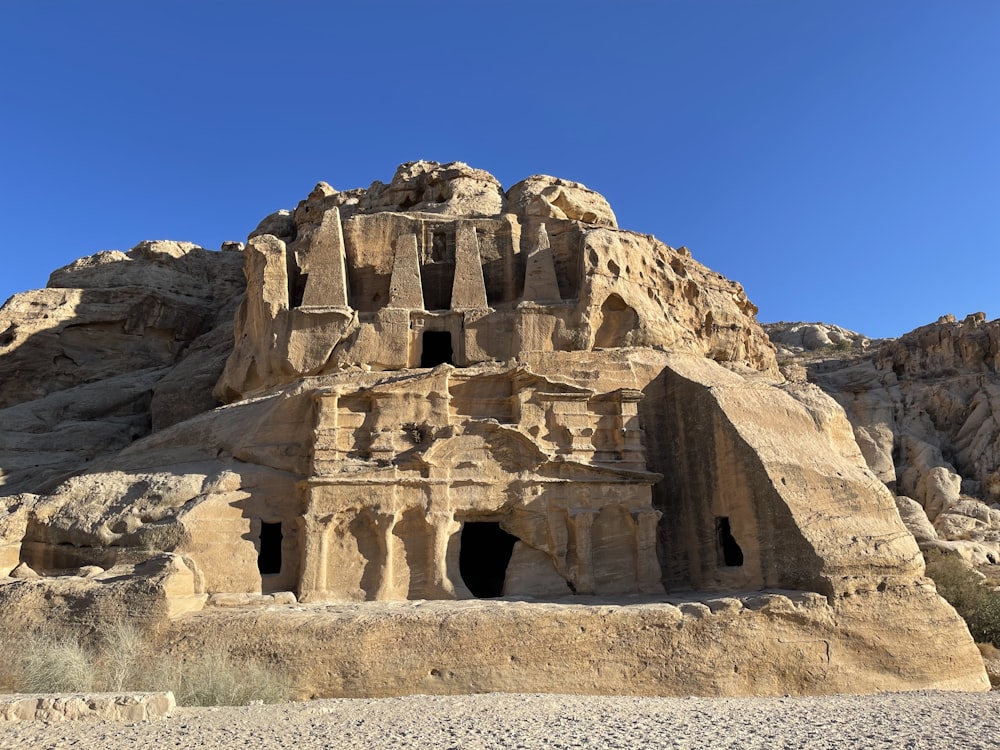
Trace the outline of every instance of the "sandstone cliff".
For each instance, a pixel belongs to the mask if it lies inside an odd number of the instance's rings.
[[[841,409],[817,387],[780,377],[772,347],[741,287],[654,238],[619,228],[608,201],[579,183],[535,175],[505,191],[491,175],[459,163],[402,164],[390,183],[341,192],[322,182],[295,209],[268,215],[251,234],[243,252],[211,252],[180,243],[142,243],[128,253],[102,253],[57,271],[48,289],[16,296],[0,310],[1,480],[0,617],[36,626],[49,617],[93,622],[123,610],[165,627],[179,656],[220,625],[236,647],[297,664],[302,692],[316,696],[527,689],[716,694],[987,687],[982,663],[964,626],[923,575],[923,561],[864,442],[860,448]],[[515,608],[455,601],[498,597],[523,602]],[[573,659],[545,657],[558,642],[574,645]],[[326,646],[295,646],[305,630]]]
[[[849,331],[841,334],[850,344],[847,348],[832,340],[842,329],[816,324],[773,324],[766,327],[779,349],[779,358],[785,368],[805,367],[809,378],[838,400],[852,422],[856,438],[871,469],[896,495],[900,513],[923,549],[939,548],[956,551],[976,565],[1000,564],[1000,429],[994,416],[1000,403],[1000,321],[987,322],[981,312],[959,321],[949,315],[896,339],[873,342]],[[821,333],[804,336],[799,332],[812,329]]]

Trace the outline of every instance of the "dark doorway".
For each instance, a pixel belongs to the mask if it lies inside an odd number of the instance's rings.
[[[459,565],[461,577],[471,593],[478,598],[502,597],[507,567],[511,558],[513,547],[518,538],[504,531],[497,522],[465,522],[462,529]]]
[[[718,517],[716,521],[717,543],[717,552],[719,560],[724,566],[731,567],[738,567],[743,565],[743,554],[739,545],[731,533],[729,517]]]
[[[453,364],[453,352],[451,334],[445,331],[424,331],[422,338],[422,346],[420,368],[434,367],[440,364]]]
[[[258,568],[261,575],[275,575],[280,573],[282,561],[281,548],[283,536],[280,523],[271,523],[261,522],[260,543],[258,559]]]

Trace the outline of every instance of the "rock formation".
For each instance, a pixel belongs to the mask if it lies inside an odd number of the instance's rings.
[[[949,315],[898,338],[852,349],[813,345],[788,356],[805,356],[809,379],[818,384],[843,406],[851,420],[858,443],[871,469],[896,495],[901,516],[923,549],[953,550],[978,566],[1000,564],[1000,426],[996,423],[994,405],[1000,406],[1000,321],[987,322],[982,312],[959,321]],[[775,342],[785,342],[801,324],[776,324],[767,328]],[[853,341],[864,339],[853,333]]]
[[[815,386],[781,378],[771,345],[741,287],[654,238],[619,229],[607,200],[577,183],[536,175],[504,191],[490,174],[461,165],[415,162],[401,166],[390,183],[341,192],[321,182],[297,208],[264,218],[240,254],[158,243],[78,263],[53,277],[68,288],[17,295],[0,313],[12,336],[0,365],[5,384],[36,351],[78,351],[73,305],[92,287],[116,299],[133,300],[101,263],[158,264],[149,295],[107,311],[95,336],[110,370],[61,368],[51,384],[39,377],[0,416],[17,471],[10,471],[0,544],[0,614],[27,623],[54,616],[91,621],[123,608],[161,625],[179,655],[222,627],[237,650],[270,647],[273,658],[295,663],[304,695],[360,695],[488,690],[741,694],[917,688],[986,689],[981,659],[959,617],[936,595],[889,491],[869,469],[840,407]],[[31,460],[55,431],[73,437],[57,466]],[[242,258],[247,290],[234,316],[233,258]],[[62,311],[54,331],[46,330],[47,305]],[[76,405],[86,397],[101,405],[82,415]],[[7,425],[24,435],[47,434],[27,445]],[[556,646],[573,656],[551,661]]]

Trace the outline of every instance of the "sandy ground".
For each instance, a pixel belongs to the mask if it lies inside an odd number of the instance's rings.
[[[118,724],[103,722],[18,722],[0,726],[0,748],[73,748],[78,750],[253,747],[278,748],[576,748],[838,748],[951,749],[1000,748],[1000,691],[982,694],[919,692],[870,696],[728,699],[601,697],[522,695],[417,696],[374,700],[326,700],[271,706],[179,709],[170,718],[147,724]]]

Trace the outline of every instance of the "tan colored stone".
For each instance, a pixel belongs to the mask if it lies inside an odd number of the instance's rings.
[[[417,693],[431,695],[491,692],[643,695],[704,695],[713,696],[825,694],[924,689],[988,690],[983,662],[959,618],[949,608],[937,606],[933,588],[925,584],[889,591],[860,593],[831,605],[825,597],[808,594],[708,598],[698,606],[668,601],[620,600],[588,605],[579,598],[561,603],[527,601],[387,603],[308,605],[289,610],[211,610],[171,623],[173,655],[194,657],[219,632],[226,632],[236,653],[256,653],[264,641],[275,659],[294,668],[302,697],[382,697]],[[930,617],[915,616],[929,604],[934,614]]]
[[[227,401],[310,376],[353,367],[403,369],[421,364],[425,335],[450,338],[451,362],[460,366],[510,359],[525,351],[583,351],[624,346],[651,346],[690,352],[775,374],[774,351],[753,317],[757,309],[746,298],[742,288],[648,236],[603,226],[614,222],[590,222],[514,214],[455,217],[450,210],[437,217],[420,210],[396,214],[391,206],[377,213],[332,204],[339,194],[327,186],[311,194],[299,219],[297,239],[286,246],[276,238],[252,237],[244,254],[249,291],[237,317],[235,349],[215,390],[216,397]],[[348,278],[347,307],[341,307],[343,285],[309,269],[318,247],[331,248],[332,278],[340,278],[341,246]],[[300,301],[295,289],[330,283],[335,290]],[[391,192],[398,197],[416,188],[398,173]],[[428,176],[438,168],[425,163],[417,172]]]
[[[0,617],[31,629],[46,617],[94,622],[131,612],[166,633],[164,647],[183,657],[221,626],[237,651],[262,648],[293,669],[307,694],[358,695],[489,690],[739,694],[916,688],[985,689],[983,666],[960,620],[927,582],[918,546],[902,522],[892,495],[869,469],[842,408],[813,384],[780,381],[771,347],[742,288],[651,237],[614,228],[582,186],[544,182],[521,186],[529,209],[507,212],[495,180],[463,165],[403,164],[390,185],[340,193],[322,182],[288,217],[270,218],[242,251],[247,289],[233,325],[235,345],[214,391],[230,404],[215,410],[167,408],[187,374],[208,372],[223,319],[197,330],[185,369],[171,361],[117,385],[162,390],[162,417],[88,466],[66,460],[67,473],[10,499],[0,527],[4,573],[23,562],[40,576],[0,583]],[[974,530],[994,518],[948,495],[938,517]],[[199,253],[173,245],[141,247],[131,261],[171,267]],[[8,408],[20,432],[54,407],[45,397]],[[91,384],[50,394],[68,409]],[[941,465],[936,454],[914,443],[930,469]],[[931,504],[943,478],[917,499]],[[501,597],[493,603],[455,601]]]
[[[863,357],[855,339],[855,349],[817,363],[802,355],[813,380],[839,400],[853,422],[855,435],[868,464],[888,487],[918,502],[936,531],[933,539],[922,529],[922,546],[950,550],[979,565],[1000,564],[1000,450],[1000,430],[993,415],[1000,406],[1000,383],[996,374],[1000,356],[1000,321],[987,322],[981,312],[959,321],[950,315],[896,339],[879,342]],[[776,342],[785,342],[802,327],[797,324],[778,324],[769,328]],[[913,517],[907,524],[915,529]]]
[[[84,720],[92,720],[122,722],[141,722],[158,720],[169,717],[177,705],[172,692],[149,693],[104,693],[82,694],[0,696],[0,721],[34,721],[57,722]]]
[[[551,218],[578,221],[615,228],[617,223],[614,213],[604,197],[581,184],[544,175],[534,175],[512,186],[507,193],[508,205],[510,211],[521,216],[537,218],[543,220]]]

